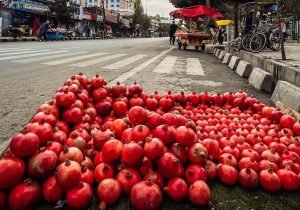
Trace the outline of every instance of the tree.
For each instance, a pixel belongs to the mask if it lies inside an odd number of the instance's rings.
[[[59,22],[66,23],[68,23],[71,19],[71,14],[72,14],[76,11],[75,6],[71,5],[70,6],[69,0],[56,0],[55,3],[56,4],[51,4],[49,7],[50,11],[52,15],[56,15],[57,18]]]
[[[134,5],[134,9],[133,22],[136,26],[136,24],[142,25],[143,23],[144,15],[144,11],[141,0],[135,0]]]
[[[143,31],[147,31],[151,26],[151,20],[149,16],[145,15],[143,15],[143,20],[142,25]]]

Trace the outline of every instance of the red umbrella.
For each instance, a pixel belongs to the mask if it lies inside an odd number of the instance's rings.
[[[171,16],[175,18],[180,18],[184,19],[191,18],[195,18],[200,16],[203,15],[214,18],[222,18],[223,16],[218,10],[202,5],[198,5],[196,6],[185,8],[179,9],[171,12],[170,15]]]

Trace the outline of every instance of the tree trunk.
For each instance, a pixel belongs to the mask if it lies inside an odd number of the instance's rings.
[[[281,24],[280,9],[280,5],[279,0],[276,0],[277,6],[277,18],[279,26],[279,34],[280,38],[281,50],[282,60],[286,60],[286,56],[284,44],[284,39],[281,26],[280,22]]]
[[[206,0],[206,5],[209,7],[211,7],[211,1],[210,0]]]
[[[239,23],[238,25],[238,0],[235,0],[234,15],[234,35],[235,39],[238,38],[239,34],[238,27]]]

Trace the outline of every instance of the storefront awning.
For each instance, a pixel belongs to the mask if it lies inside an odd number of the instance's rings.
[[[175,18],[186,19],[192,18],[196,18],[203,15],[213,18],[222,18],[223,16],[218,10],[202,5],[197,5],[199,6],[195,6],[186,8],[182,8],[171,12],[170,15],[171,16]]]
[[[35,2],[26,0],[12,0],[8,3],[7,8],[10,9],[20,11],[36,13],[45,13],[49,11],[49,7],[46,5],[42,3]]]

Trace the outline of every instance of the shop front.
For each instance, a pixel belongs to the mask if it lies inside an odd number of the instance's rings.
[[[112,10],[105,10],[105,20],[106,28],[108,35],[112,34],[117,33],[119,24],[119,14]]]

